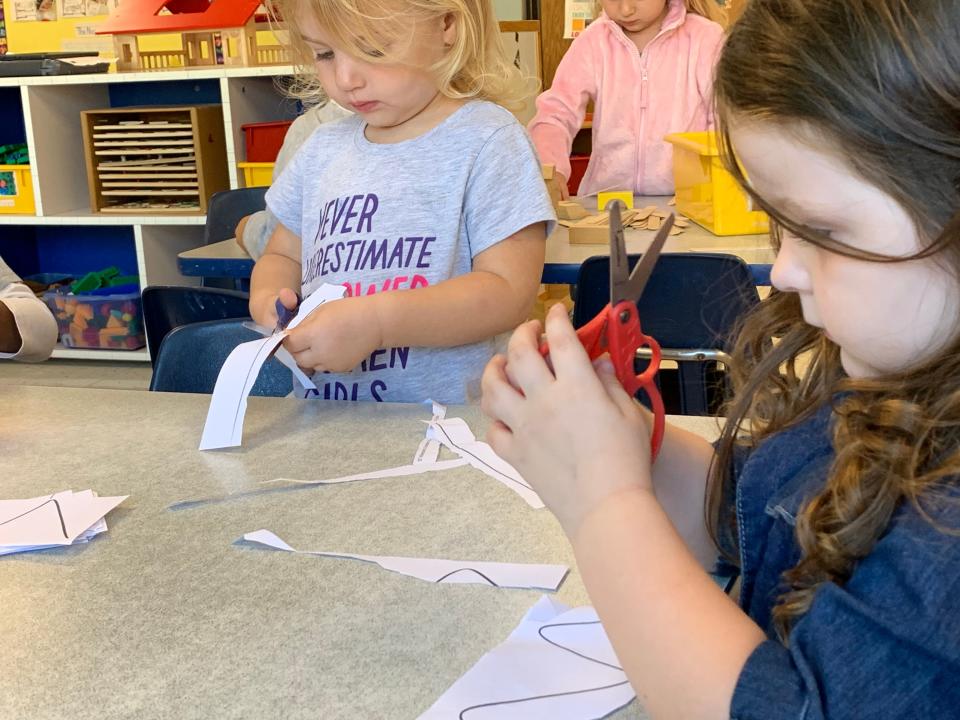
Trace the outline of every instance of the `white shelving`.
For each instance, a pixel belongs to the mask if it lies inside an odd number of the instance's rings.
[[[98,74],[54,77],[0,78],[0,87],[19,87],[37,212],[36,216],[0,215],[0,239],[9,226],[66,227],[130,227],[141,287],[160,284],[198,284],[200,279],[181,276],[176,263],[178,253],[202,245],[204,217],[196,215],[181,216],[151,215],[128,216],[102,214],[91,212],[80,120],[81,111],[111,107],[111,89],[126,90],[134,83],[182,84],[184,98],[192,91],[209,90],[210,81],[216,81],[223,114],[227,158],[231,188],[242,187],[242,175],[235,164],[244,158],[243,124],[295,118],[298,103],[284,96],[275,83],[277,77],[293,74],[290,66],[247,68],[198,68],[176,71]],[[56,348],[54,358],[149,361],[147,350],[131,351]],[[170,105],[170,98],[158,93],[157,105]],[[42,268],[46,270],[63,270],[69,268]]]
[[[94,360],[107,361],[136,361],[149,362],[149,355],[146,348],[132,351],[97,349],[67,348],[58,344],[51,356],[56,359]]]

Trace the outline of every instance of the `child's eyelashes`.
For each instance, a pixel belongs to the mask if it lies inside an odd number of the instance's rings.
[[[333,51],[327,50],[323,51],[314,51],[315,60],[322,62],[329,61],[333,59],[334,55]]]

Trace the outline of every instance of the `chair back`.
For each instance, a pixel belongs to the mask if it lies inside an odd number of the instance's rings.
[[[249,317],[249,295],[243,292],[216,288],[185,286],[149,286],[142,291],[142,310],[151,362],[155,365],[161,343],[167,334],[176,327],[204,321]]]
[[[204,234],[204,245],[234,238],[236,226],[243,217],[265,209],[266,205],[265,198],[267,187],[253,187],[218,192],[211,196],[208,205]]]
[[[150,391],[171,392],[212,393],[219,373],[230,352],[241,343],[262,338],[259,334],[245,327],[243,319],[232,319],[201,322],[177,327],[166,336],[161,344],[150,385]],[[263,366],[250,395],[280,397],[288,395],[292,390],[292,376],[290,371],[274,358],[270,358]]]
[[[644,333],[656,339],[664,350],[687,351],[729,351],[739,320],[760,302],[749,266],[740,258],[732,255],[708,253],[665,253],[660,256],[638,305],[638,311]],[[665,401],[672,392],[678,399],[669,410],[686,414],[709,414],[718,406],[717,382],[723,382],[714,359],[689,361],[678,359],[678,389],[663,388]],[[583,262],[578,276],[573,321],[576,327],[582,326],[596,315],[609,301],[609,257],[596,255]],[[634,266],[641,256],[632,254],[628,258],[630,269]],[[688,357],[690,353],[674,353],[675,357]],[[670,373],[662,372],[662,380],[670,377]]]

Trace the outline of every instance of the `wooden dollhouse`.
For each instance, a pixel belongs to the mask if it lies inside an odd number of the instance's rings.
[[[258,45],[257,31],[270,29],[261,10],[262,0],[124,0],[98,29],[96,33],[113,35],[119,71],[147,71],[199,66],[251,66],[284,64],[289,62],[288,54],[281,45]],[[181,33],[182,45],[179,50],[142,50],[139,41],[146,36]]]

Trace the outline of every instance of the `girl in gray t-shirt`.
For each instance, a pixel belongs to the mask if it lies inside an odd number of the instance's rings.
[[[296,291],[306,296],[326,282],[347,287],[349,297],[318,309],[284,340],[300,366],[327,373],[313,376],[320,391],[299,393],[326,399],[418,402],[430,398],[448,402],[463,402],[498,346],[497,337],[523,321],[533,304],[542,268],[546,235],[555,218],[532,143],[513,115],[494,102],[509,102],[517,87],[517,74],[495,42],[474,47],[474,39],[498,33],[490,2],[477,3],[477,16],[449,14],[445,0],[435,0],[436,12],[385,27],[350,11],[348,2],[334,8],[339,17],[297,16],[293,40],[315,57],[316,77],[328,96],[357,115],[321,126],[305,143],[267,194],[267,206],[280,222],[255,268],[251,288],[251,314],[261,325],[274,326],[276,298],[294,308]]]

